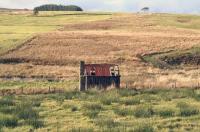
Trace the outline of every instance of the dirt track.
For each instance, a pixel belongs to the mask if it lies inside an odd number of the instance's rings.
[[[37,36],[31,41],[30,41],[20,48],[0,57],[0,76],[17,76],[22,75],[26,77],[37,76],[46,76],[65,79],[73,79],[78,77],[78,68],[80,60],[84,60],[89,63],[115,63],[120,65],[122,77],[122,84],[126,84],[137,87],[174,87],[174,83],[178,87],[192,87],[198,84],[200,76],[198,69],[194,68],[177,70],[173,71],[157,69],[141,61],[138,56],[145,54],[173,50],[178,50],[187,49],[200,44],[200,34],[198,31],[182,29],[178,29],[170,27],[162,27],[158,26],[153,22],[146,21],[145,17],[149,17],[150,16],[133,15],[132,15],[121,18],[117,17],[109,20],[75,25],[67,25],[60,31],[48,33]]]

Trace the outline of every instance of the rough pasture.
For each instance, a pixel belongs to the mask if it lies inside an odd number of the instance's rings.
[[[166,27],[162,26],[162,23],[157,22],[158,14],[147,15],[135,14],[127,14],[123,15],[117,15],[109,19],[92,22],[87,22],[80,24],[69,24],[57,31],[38,35],[31,41],[25,44],[21,47],[0,57],[1,66],[0,69],[0,76],[5,77],[9,74],[10,77],[18,77],[22,76],[26,78],[45,76],[46,78],[51,77],[57,79],[70,80],[77,79],[78,75],[79,60],[84,60],[89,63],[95,63],[100,62],[105,63],[115,63],[120,65],[122,77],[122,86],[126,84],[130,87],[144,88],[153,87],[194,87],[198,85],[199,79],[199,71],[196,66],[194,67],[186,67],[181,69],[169,70],[156,68],[149,64],[144,62],[140,57],[146,54],[166,52],[174,50],[179,51],[191,48],[195,46],[199,46],[200,40],[200,34],[198,30],[187,29],[175,27],[173,25]],[[168,19],[172,16],[168,15]]]

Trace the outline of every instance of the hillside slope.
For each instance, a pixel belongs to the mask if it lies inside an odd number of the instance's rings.
[[[187,68],[173,70],[156,68],[140,59],[142,55],[153,53],[165,52],[173,50],[183,50],[191,48],[200,44],[200,33],[195,24],[200,21],[200,17],[197,17],[195,21],[192,19],[189,21],[185,21],[191,17],[165,14],[118,14],[110,19],[91,22],[87,22],[80,24],[69,24],[58,31],[38,35],[32,40],[28,42],[21,47],[0,57],[0,75],[3,79],[7,77],[14,78],[14,77],[21,78],[39,78],[41,77],[46,78],[50,77],[55,79],[68,80],[78,79],[78,69],[80,60],[84,60],[88,63],[115,63],[120,65],[122,77],[122,86],[128,85],[130,87],[144,88],[145,87],[193,87],[198,84],[200,75],[197,66]],[[163,18],[164,16],[167,20],[168,26],[165,25]],[[180,20],[185,19],[184,23]],[[182,25],[188,25],[187,28]]]

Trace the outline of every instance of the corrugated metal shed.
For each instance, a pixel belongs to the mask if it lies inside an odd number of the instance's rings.
[[[80,63],[80,91],[84,91],[90,88],[95,88],[95,87],[107,89],[105,88],[109,87],[113,87],[120,88],[120,77],[119,66],[114,64],[85,64],[84,60],[83,62],[82,60]]]
[[[113,67],[117,66],[113,64],[86,64],[85,67],[85,75],[93,76],[91,75],[96,76],[112,76],[110,71],[112,67]]]

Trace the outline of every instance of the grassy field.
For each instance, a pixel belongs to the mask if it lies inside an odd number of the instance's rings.
[[[165,14],[158,14],[151,18],[152,20],[158,22],[156,23],[162,26],[168,27],[171,26],[177,28],[181,28],[190,29],[199,30],[200,28],[199,24],[200,22],[199,16],[197,15],[193,15],[179,14],[175,15]]]
[[[112,15],[103,13],[80,13],[64,14],[56,12],[46,14],[45,12],[37,16],[32,16],[31,14],[22,19],[24,21],[24,25],[31,25],[31,27],[37,27],[42,26],[40,30],[46,30],[45,32],[37,35],[20,47],[4,55],[0,56],[0,77],[3,79],[37,79],[41,79],[41,77],[47,80],[50,78],[57,80],[78,80],[79,64],[79,60],[84,60],[88,63],[114,63],[119,65],[122,77],[122,86],[129,85],[129,87],[146,88],[152,87],[163,88],[172,88],[176,82],[176,87],[188,87],[193,88],[199,85],[199,75],[198,65],[192,65],[189,69],[185,67],[173,70],[162,69],[155,67],[150,63],[144,62],[141,58],[141,56],[151,54],[168,52],[172,50],[179,51],[186,50],[195,47],[199,47],[200,41],[200,36],[199,29],[195,28],[200,20],[199,16],[186,15],[166,14],[121,14],[117,13]],[[20,27],[20,23],[12,20],[12,16],[16,19],[21,17],[21,15],[11,15],[8,24],[16,23],[17,27]],[[50,27],[59,28],[59,30],[48,32],[43,26],[48,28]],[[19,32],[23,32],[24,28],[20,28],[18,28]],[[190,21],[186,19],[191,19]]]
[[[4,53],[9,50],[21,44],[24,40],[25,39],[39,33],[42,33],[56,30],[67,24],[81,23],[86,22],[99,20],[106,19],[110,18],[112,14],[108,13],[101,14],[95,13],[89,13],[61,12],[42,12],[37,16],[32,15],[32,12],[0,12],[0,39],[1,37],[0,44],[0,54]]]
[[[200,91],[191,89],[167,90],[160,89],[138,90],[138,91],[127,89],[120,89],[122,90],[100,91],[93,90],[86,92],[82,92],[73,91],[60,94],[48,95],[20,96],[6,96],[0,98],[0,130],[7,132],[8,131],[27,131],[31,130],[44,131],[81,131],[86,132],[91,131],[130,131],[139,132],[168,131],[191,131],[195,132],[200,130],[200,101]]]
[[[0,19],[0,90],[17,89],[27,89],[31,91],[35,89],[40,89],[59,88],[64,89],[65,93],[50,94],[7,96],[0,96],[0,132],[19,131],[73,131],[71,132],[81,131],[86,132],[91,131],[128,131],[132,132],[175,131],[200,131],[200,97],[199,84],[200,73],[198,64],[192,65],[188,67],[183,66],[172,69],[163,69],[158,66],[158,61],[166,56],[170,59],[191,53],[193,59],[199,55],[200,33],[199,28],[200,17],[191,15],[161,14],[127,14],[97,13],[51,12],[42,12],[38,16],[34,16],[29,12],[0,12]],[[121,83],[122,89],[126,86],[131,89],[110,90],[102,91],[95,90],[90,90],[86,92],[77,92],[78,84],[79,61],[84,60],[88,63],[114,63],[120,66],[120,72],[122,76]]]

